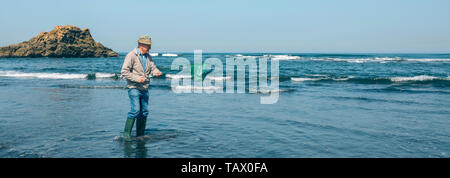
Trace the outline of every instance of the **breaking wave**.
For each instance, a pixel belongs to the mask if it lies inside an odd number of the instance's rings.
[[[296,60],[303,59],[299,56],[283,55],[264,55],[264,57],[268,57],[273,60]]]
[[[450,76],[446,77],[440,77],[424,75],[418,75],[420,76],[402,77],[398,76],[394,77],[358,77],[354,76],[338,77],[321,77],[317,78],[307,77],[291,77],[291,81],[294,82],[308,82],[327,81],[331,81],[340,82],[347,81],[355,83],[370,84],[381,84],[386,83],[384,84],[395,83],[401,83],[422,82],[434,82],[432,81],[443,82],[450,81]]]
[[[422,81],[439,80],[450,80],[450,77],[444,78],[431,76],[423,75],[419,75],[421,76],[405,77],[391,77],[390,80],[394,82],[400,82],[417,81]]]
[[[51,79],[89,79],[108,78],[120,78],[120,74],[108,73],[100,73],[84,74],[64,73],[29,73],[17,71],[0,71],[0,76],[3,77],[7,77],[26,78],[30,78]]]
[[[312,81],[319,81],[317,80],[328,79],[326,78],[303,78],[291,77],[291,80],[295,82],[299,82]]]
[[[306,60],[321,61],[331,61],[340,62],[359,63],[374,62],[383,63],[398,62],[402,61],[417,62],[450,62],[450,59],[438,59],[440,58],[432,59],[414,59],[410,58],[394,57],[378,57],[358,58],[340,58],[322,57],[318,58],[316,57],[313,57],[309,58],[301,58]]]
[[[169,57],[177,57],[178,55],[179,54],[166,53],[164,54],[162,54],[162,56]]]
[[[361,57],[345,56],[340,56],[336,57],[332,56],[304,56],[285,54],[281,54],[273,55],[275,54],[270,54],[255,56],[250,56],[239,54],[235,55],[226,55],[226,57],[245,58],[263,58],[261,57],[269,58],[273,60],[293,60],[316,61],[333,61],[338,62],[361,63],[373,62],[378,63],[385,63],[405,61],[410,62],[450,62],[450,58],[418,58],[396,57],[377,57],[365,56]]]

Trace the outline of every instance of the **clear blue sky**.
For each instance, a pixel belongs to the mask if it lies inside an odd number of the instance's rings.
[[[142,34],[149,34],[154,42],[152,51],[170,51],[191,52],[195,49],[201,49],[207,52],[361,52],[390,52],[417,53],[450,52],[450,0],[326,0],[292,1],[283,0],[269,1],[260,0],[256,1],[230,0],[223,1],[201,0],[178,0],[150,1],[80,0],[72,1],[54,0],[1,0],[0,5],[0,47],[27,40],[43,31],[50,31],[56,25],[75,25],[81,28],[89,28],[95,40],[100,42],[118,52],[127,52],[136,46],[137,37]]]

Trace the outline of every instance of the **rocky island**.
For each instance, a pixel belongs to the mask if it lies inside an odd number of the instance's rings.
[[[38,36],[34,37],[27,41],[5,47],[0,47],[0,57],[115,57],[119,56],[117,53],[110,49],[95,41],[92,37],[88,28],[81,29],[75,26],[66,25],[64,26],[57,26],[49,32],[41,32]]]

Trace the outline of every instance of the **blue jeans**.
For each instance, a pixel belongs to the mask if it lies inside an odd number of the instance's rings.
[[[149,94],[148,90],[139,90],[134,88],[130,88],[129,90],[128,88],[128,93],[130,101],[130,106],[131,106],[130,110],[127,115],[127,118],[133,118],[131,119],[141,118],[139,117],[147,118],[148,114],[148,106]]]

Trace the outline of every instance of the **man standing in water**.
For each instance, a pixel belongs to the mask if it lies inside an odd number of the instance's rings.
[[[125,58],[121,71],[122,76],[126,77],[127,83],[128,93],[131,107],[129,112],[128,112],[124,130],[124,139],[127,141],[131,141],[131,132],[136,119],[136,136],[140,136],[144,135],[148,113],[148,104],[149,96],[148,89],[150,82],[149,77],[150,75],[159,77],[163,74],[155,65],[151,57],[148,52],[151,48],[152,42],[150,36],[144,35],[139,37],[138,42],[138,47],[129,52]]]

